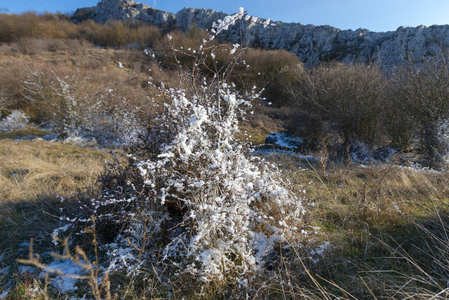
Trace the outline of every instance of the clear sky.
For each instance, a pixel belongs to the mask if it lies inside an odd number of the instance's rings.
[[[387,31],[396,30],[398,26],[440,25],[449,23],[449,0],[270,0],[144,0],[140,2],[165,11],[176,12],[184,7],[203,8],[208,8],[229,13],[235,13],[240,6],[244,7],[250,15],[266,18],[270,17],[272,21],[299,22],[303,24],[324,25],[330,25],[342,29],[351,29],[364,28],[374,31]],[[51,12],[60,11],[68,14],[80,7],[95,6],[99,0],[0,0],[0,12],[19,13],[31,10],[42,12],[46,11]]]

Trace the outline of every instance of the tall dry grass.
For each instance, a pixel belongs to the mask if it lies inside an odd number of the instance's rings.
[[[86,40],[97,45],[115,47],[122,47],[127,44],[134,43],[143,48],[148,46],[152,46],[161,38],[161,31],[157,27],[141,22],[110,21],[105,24],[99,24],[90,20],[78,24],[71,22],[68,16],[60,14],[38,14],[35,12],[29,12],[19,15],[0,14],[0,43],[9,43],[24,39],[42,38],[47,39],[67,39]]]
[[[27,252],[26,245],[31,238],[35,238],[35,249],[43,252],[48,250],[52,231],[59,226],[61,222],[58,217],[61,213],[59,209],[72,205],[69,200],[62,202],[60,197],[73,198],[78,193],[95,193],[99,174],[103,172],[105,165],[105,161],[112,161],[112,156],[108,151],[80,147],[74,144],[64,144],[60,142],[51,143],[40,140],[33,141],[2,139],[0,143],[0,208],[1,212],[0,223],[0,268],[9,267],[7,274],[0,274],[0,290],[10,288],[12,283],[19,289],[24,288],[23,283],[35,281],[25,276],[17,275],[19,266],[15,260],[19,257],[25,257]],[[18,293],[16,298],[20,300],[23,294]]]
[[[68,50],[59,49],[56,53],[43,49],[33,48],[34,54],[25,54],[16,51],[17,43],[13,43],[0,49],[0,99],[0,109],[4,117],[13,110],[20,110],[24,112],[30,117],[30,121],[37,124],[48,123],[64,117],[58,107],[62,105],[60,92],[54,87],[58,85],[58,78],[65,81],[73,91],[78,104],[86,108],[93,107],[101,101],[105,112],[112,110],[116,107],[128,107],[131,111],[138,107],[141,115],[147,116],[151,108],[148,102],[148,96],[154,93],[154,88],[148,85],[148,77],[151,75],[162,80],[166,78],[166,74],[157,70],[151,74],[148,71],[155,63],[140,51],[133,49],[106,49],[96,48],[88,44],[84,46],[78,43],[78,47],[72,47]],[[49,40],[39,40],[44,46]],[[119,61],[125,67],[120,69]],[[89,119],[91,117],[86,115],[82,117]],[[45,90],[45,95],[41,94]]]
[[[106,159],[111,161],[111,157],[106,151],[83,148],[73,144],[51,143],[39,140],[31,141],[0,140],[0,196],[1,202],[33,201],[50,197],[62,196],[66,197],[80,189],[95,186],[99,175],[103,170]]]
[[[326,290],[326,296],[320,297],[332,299],[337,296],[344,299],[444,299],[448,296],[447,279],[449,260],[448,255],[448,225],[449,183],[447,173],[412,169],[391,164],[363,167],[353,164],[344,166],[338,165],[330,165],[324,160],[320,162],[308,162],[289,155],[272,157],[289,175],[291,186],[298,193],[305,190],[312,204],[309,208],[311,226],[318,229],[316,239],[329,242],[329,248],[317,263],[309,263],[305,257],[310,255],[302,248],[297,250],[311,276],[304,276],[305,269],[300,267],[297,260],[286,264],[284,275],[290,274],[291,280],[297,287],[314,293]]]

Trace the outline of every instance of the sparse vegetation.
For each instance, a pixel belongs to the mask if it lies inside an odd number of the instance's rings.
[[[417,152],[428,160],[426,166],[441,167],[447,152],[445,136],[448,109],[447,104],[447,83],[449,76],[446,55],[429,60],[418,66],[409,64],[389,72],[381,70],[379,66],[358,64],[326,63],[305,71],[299,70],[300,76],[292,82],[284,85],[284,91],[290,97],[289,106],[291,110],[286,126],[289,131],[305,138],[310,148],[327,147],[327,152],[336,149],[346,149],[348,145],[360,142],[379,148],[391,145],[399,150],[408,150],[414,148]]]
[[[345,146],[358,141],[370,144],[380,144],[382,140],[384,114],[383,105],[384,98],[382,93],[385,87],[385,79],[378,66],[348,65],[340,63],[323,64],[308,71],[297,81],[296,85],[287,86],[287,91],[292,98],[292,103],[294,110],[289,127],[292,132],[310,139],[312,144],[330,137],[339,137]]]
[[[16,15],[0,14],[0,43],[9,43],[18,42],[24,46],[20,49],[22,53],[32,50],[26,43],[31,40],[42,39],[52,41],[46,49],[53,52],[59,49],[62,40],[69,41],[75,40],[80,41],[85,40],[96,45],[112,47],[123,47],[128,44],[136,44],[140,47],[144,47],[153,46],[161,37],[161,31],[157,28],[141,22],[134,22],[110,21],[105,24],[98,24],[89,20],[78,24],[72,23],[66,15],[43,14],[41,15],[31,12],[20,15]]]
[[[26,247],[32,237],[35,241],[35,250],[43,252],[50,247],[48,238],[50,233],[61,224],[56,215],[60,214],[59,208],[66,206],[68,202],[61,202],[61,197],[68,198],[73,197],[78,193],[95,193],[98,188],[98,176],[104,171],[105,161],[113,161],[112,157],[107,151],[91,149],[68,143],[64,144],[60,142],[48,142],[41,140],[30,141],[22,140],[0,139],[0,206],[2,213],[0,220],[0,269],[6,272],[0,272],[0,291],[15,290],[8,299],[17,299],[25,297],[26,291],[40,285],[34,274],[20,271],[20,267],[15,260],[20,256],[24,257],[28,251]]]
[[[449,295],[447,287],[448,263],[448,175],[445,169],[448,143],[446,131],[449,109],[447,105],[448,68],[446,56],[388,72],[374,65],[327,63],[308,70],[290,52],[246,49],[209,40],[208,32],[195,28],[162,36],[161,30],[144,24],[110,21],[103,25],[87,21],[75,25],[62,15],[28,13],[21,15],[0,14],[0,211],[0,295],[12,299],[31,299],[79,297],[134,299],[149,298],[357,299],[446,299]],[[314,158],[289,152],[270,153],[265,161],[247,153],[251,141],[261,143],[269,132],[285,129],[306,140],[301,150]],[[80,279],[75,290],[64,290],[56,272],[44,279],[36,269],[25,269],[15,259],[27,259],[31,237],[33,251],[43,255],[29,257],[28,262],[53,272],[51,250],[56,258],[76,261],[87,273],[72,273]],[[351,156],[350,147],[360,142],[374,148],[395,148],[396,154],[387,163],[361,166]],[[84,146],[61,142],[67,137],[84,139]],[[45,141],[38,138],[57,133],[60,141]],[[254,115],[240,114],[248,104],[254,105]],[[116,158],[100,147],[115,146]],[[252,86],[266,87],[261,96]],[[255,96],[267,97],[258,103]],[[440,169],[422,169],[423,165]]]

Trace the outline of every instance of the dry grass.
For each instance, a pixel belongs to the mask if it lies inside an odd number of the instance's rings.
[[[447,213],[449,180],[446,173],[429,172],[388,165],[361,167],[356,165],[340,166],[304,162],[290,156],[276,157],[276,162],[285,170],[292,189],[298,194],[304,190],[313,204],[309,208],[308,222],[313,226],[320,227],[317,234],[312,236],[317,247],[324,241],[330,241],[330,247],[316,264],[308,258],[311,247],[299,248],[285,252],[279,261],[272,262],[277,271],[273,278],[264,278],[262,274],[253,284],[257,291],[254,298],[335,299],[392,299],[410,297],[417,299],[444,299],[447,295],[444,286],[447,275],[448,223]],[[56,143],[4,140],[0,141],[1,191],[9,190],[2,195],[2,200],[11,203],[3,208],[7,217],[0,221],[0,248],[11,261],[23,252],[16,244],[27,241],[31,237],[37,237],[35,252],[43,251],[38,242],[48,241],[48,233],[58,224],[56,220],[42,212],[54,212],[57,207],[54,194],[68,195],[78,188],[93,185],[108,155],[103,151]],[[233,286],[205,288],[202,295],[212,299],[232,290]],[[173,283],[175,298],[181,298],[188,289],[181,283]],[[155,289],[153,296],[159,294]]]
[[[388,165],[361,167],[357,165],[339,166],[303,162],[288,156],[276,158],[291,180],[291,187],[298,193],[304,189],[312,204],[309,208],[311,225],[319,227],[318,234],[320,241],[327,240],[331,246],[319,263],[306,265],[314,279],[304,276],[304,269],[293,264],[287,267],[285,274],[289,274],[299,287],[317,291],[325,289],[328,295],[338,295],[346,299],[352,298],[349,294],[358,299],[394,299],[408,297],[415,299],[427,299],[437,295],[434,299],[444,299],[448,294],[446,289],[448,257],[448,229],[449,180],[446,172],[431,172]],[[315,279],[321,286],[314,284]]]
[[[62,117],[56,107],[51,107],[40,101],[32,101],[26,98],[36,98],[36,94],[31,93],[30,88],[34,85],[24,83],[39,81],[43,89],[47,88],[51,90],[49,86],[58,82],[56,78],[64,78],[79,95],[90,94],[81,105],[88,108],[99,101],[108,102],[104,105],[104,109],[127,106],[133,111],[137,106],[145,118],[151,109],[148,104],[148,97],[154,93],[154,88],[148,85],[149,71],[153,62],[140,51],[133,49],[106,49],[96,48],[88,44],[78,47],[72,47],[68,50],[64,49],[54,52],[44,50],[40,52],[36,50],[34,54],[24,54],[15,50],[18,45],[14,44],[0,48],[0,93],[0,110],[4,115],[14,110],[21,110],[31,117],[30,121],[38,124],[48,122]],[[59,99],[57,95],[53,94],[43,98],[50,101],[50,96]],[[123,64],[125,68],[119,68],[119,62]]]
[[[104,168],[105,160],[111,160],[111,156],[105,151],[84,148],[74,145],[41,141],[28,141],[0,140],[0,192],[1,202],[17,201],[31,201],[56,195],[67,196],[79,189],[94,186],[100,173]]]
[[[252,143],[256,145],[264,144],[266,138],[270,133],[275,132],[280,132],[284,131],[283,125],[281,119],[277,117],[272,117],[280,111],[280,109],[267,106],[256,103],[254,107],[254,114],[247,117],[246,121],[240,123],[240,129],[248,135],[248,140]]]
[[[310,203],[307,223],[311,225],[310,232],[317,231],[303,247],[284,252],[282,258],[272,263],[278,274],[271,278],[263,278],[263,274],[253,282],[255,290],[254,298],[339,299],[393,299],[409,297],[415,299],[445,299],[449,260],[448,224],[449,178],[447,173],[428,172],[387,165],[364,167],[353,165],[330,165],[325,161],[312,163],[286,156],[272,159],[284,169],[291,189],[299,195],[305,190]],[[107,151],[79,147],[75,145],[37,141],[19,141],[1,138],[16,137],[20,132],[0,134],[0,137],[0,255],[0,269],[7,265],[12,267],[7,276],[0,275],[0,291],[7,286],[18,266],[14,259],[26,256],[27,248],[19,245],[34,236],[36,253],[48,251],[51,233],[60,221],[49,214],[58,215],[60,206],[70,204],[60,202],[59,196],[68,197],[82,188],[95,188],[105,160],[112,160]],[[81,41],[75,25],[46,16],[46,18],[30,14],[23,17],[29,19],[16,34],[3,35],[12,43],[0,45],[0,110],[24,110],[35,122],[42,121],[42,108],[23,100],[23,80],[34,71],[52,70],[60,75],[75,74],[82,78],[91,78],[82,89],[87,90],[103,91],[110,87],[128,99],[132,105],[144,105],[153,92],[145,83],[150,75],[156,84],[163,82],[170,86],[176,86],[175,73],[167,60],[164,66],[158,67],[155,60],[136,50],[94,48],[91,44]],[[245,58],[251,67],[246,83],[259,83],[288,84],[302,74],[301,68],[290,70],[286,66],[296,64],[298,59],[285,52],[275,52],[249,51]],[[256,115],[241,127],[252,136],[252,142],[262,143],[269,132],[282,130],[282,121],[292,114],[286,107],[270,108],[256,107]],[[107,43],[107,37],[115,30],[121,31],[114,43],[123,44],[127,30],[135,30],[135,34],[152,33],[151,39],[157,39],[158,31],[151,28],[126,28],[119,23],[103,25],[85,23],[84,27],[95,43]],[[202,287],[204,298],[224,298],[223,293],[232,294],[233,286]],[[184,34],[179,32],[172,34],[177,45],[196,45],[201,31]],[[309,260],[310,250],[324,241],[330,241],[330,247],[316,264]],[[184,292],[196,293],[188,280],[172,284],[174,299],[185,297]],[[20,24],[22,18],[0,15],[0,24]],[[42,36],[36,31],[27,31],[35,21],[49,30]],[[278,78],[254,75],[268,72],[271,66]],[[165,292],[156,288],[150,292],[157,298]],[[9,32],[12,27],[4,25],[0,31]],[[125,65],[124,69],[118,68],[118,61]],[[247,67],[241,66],[242,76]],[[262,60],[268,64],[257,65]]]
[[[112,161],[112,156],[109,151],[85,148],[72,144],[65,144],[58,142],[52,143],[39,140],[31,141],[3,139],[0,142],[0,207],[2,214],[0,218],[0,269],[6,266],[10,267],[8,274],[0,276],[0,290],[9,285],[10,281],[19,283],[23,278],[14,276],[18,271],[19,265],[14,261],[20,257],[25,257],[28,251],[25,243],[29,242],[31,238],[35,238],[35,249],[41,253],[47,251],[50,246],[51,234],[60,224],[60,219],[53,216],[60,214],[59,208],[70,205],[67,201],[60,203],[60,196],[69,197],[78,192],[82,192],[89,188],[91,192],[95,192],[99,175],[104,169],[105,161]]]
[[[159,41],[161,34],[160,28],[141,22],[110,21],[105,24],[97,24],[91,20],[78,24],[72,23],[66,15],[45,14],[41,15],[31,12],[20,15],[16,15],[0,14],[0,43],[4,42],[9,43],[25,38],[69,39],[87,40],[93,43],[105,46],[123,46],[129,43],[137,43],[141,48]]]

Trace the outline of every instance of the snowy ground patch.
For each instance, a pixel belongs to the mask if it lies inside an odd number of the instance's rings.
[[[309,155],[299,154],[298,151],[308,151],[304,147],[303,138],[285,133],[279,133],[273,132],[268,135],[265,141],[266,145],[260,147],[253,151],[252,154],[264,156],[273,155],[285,155],[297,158],[311,162],[320,162],[328,158]],[[347,149],[347,154],[345,154],[345,158],[349,158],[352,162],[367,165],[376,164],[391,161],[398,151],[390,146],[375,148],[360,142],[356,142],[349,145]]]
[[[82,147],[91,146],[95,146],[98,144],[96,140],[94,138],[90,138],[90,139],[79,136],[69,136],[63,140],[63,143],[66,144],[74,144]]]
[[[10,114],[1,121],[0,122],[0,130],[3,131],[13,131],[23,129],[27,127],[29,122],[29,118],[26,114],[22,112],[17,110],[13,110]]]
[[[7,283],[5,287],[2,283],[0,286],[0,299],[5,299],[9,293],[11,288],[11,282]],[[0,268],[0,284],[8,274],[10,268],[9,266],[5,266],[7,267]],[[2,257],[0,255],[0,261]]]
[[[370,147],[363,143],[354,143],[349,146],[349,156],[353,162],[364,164],[376,164],[391,161],[391,160],[397,152],[397,150],[389,146],[387,147],[376,148]]]
[[[253,155],[257,155],[261,156],[265,158],[269,158],[271,156],[285,156],[298,159],[303,160],[310,162],[316,163],[322,160],[323,158],[310,155],[304,155],[291,150],[275,149],[263,147],[255,150],[249,153]]]
[[[6,299],[6,298],[8,295],[10,291],[10,288],[9,288],[5,290],[0,293],[0,299]]]
[[[68,292],[72,292],[78,289],[76,283],[80,280],[70,276],[83,276],[85,275],[82,268],[70,260],[56,260],[47,265],[49,269],[57,271],[62,273],[66,275],[57,275],[51,279],[51,284],[62,293],[64,294]],[[47,271],[43,270],[40,275],[45,278]]]
[[[313,249],[310,253],[311,257],[310,258],[314,264],[318,263],[320,258],[322,258],[325,252],[326,251],[328,250],[330,243],[327,241],[325,241],[324,244],[319,245],[316,249]]]
[[[291,150],[297,150],[301,147],[303,143],[303,139],[299,137],[285,133],[281,133],[271,132],[267,137],[265,141],[266,144],[274,145],[282,149]]]

